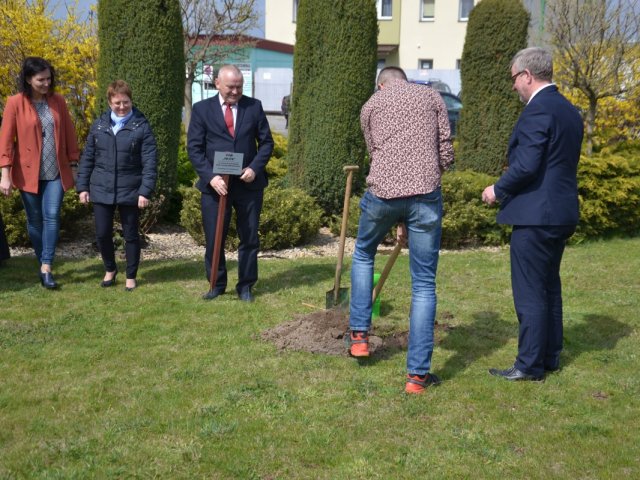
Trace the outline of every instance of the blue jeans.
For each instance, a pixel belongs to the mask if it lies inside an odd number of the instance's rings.
[[[374,260],[377,248],[385,236],[394,225],[401,222],[407,226],[410,257],[410,270],[412,287],[409,340],[407,359],[407,369],[409,374],[425,375],[430,370],[434,341],[433,337],[436,308],[436,277],[441,235],[442,203],[441,190],[426,194],[388,200],[377,197],[367,191],[360,202],[361,213],[357,239],[352,259],[351,276],[350,327],[352,331],[369,331],[371,323]]]
[[[64,192],[60,179],[39,182],[39,193],[36,194],[20,191],[27,218],[27,230],[35,253],[41,265],[45,264],[52,265],[59,236],[61,206]]]

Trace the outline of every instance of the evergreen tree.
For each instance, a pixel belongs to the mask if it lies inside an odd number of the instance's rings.
[[[294,56],[294,82],[291,107],[289,148],[290,178],[293,184],[302,188],[315,198],[328,214],[341,211],[344,197],[345,175],[341,167],[347,165],[364,166],[366,149],[360,127],[359,116],[361,108],[374,90],[377,59],[377,15],[374,0],[352,0],[348,2],[335,2],[328,0],[301,0],[299,4],[296,31],[296,44]],[[353,190],[358,191],[364,173],[362,167]]]
[[[98,36],[100,48],[98,67],[98,107],[102,112],[108,108],[106,93],[107,85],[117,79],[122,79],[131,85],[134,104],[145,114],[151,125],[157,142],[158,152],[158,175],[156,198],[163,194],[166,203],[175,188],[178,150],[184,90],[185,68],[181,14],[179,0],[146,0],[142,2],[133,2],[126,0],[98,0]]]
[[[506,164],[506,150],[510,133],[522,107],[517,95],[512,89],[509,65],[512,58],[518,51],[527,46],[527,33],[529,17],[520,0],[484,0],[474,7],[469,18],[461,62],[462,100],[464,106],[461,112],[458,135],[459,145],[457,159],[457,167],[493,175],[499,175]]]

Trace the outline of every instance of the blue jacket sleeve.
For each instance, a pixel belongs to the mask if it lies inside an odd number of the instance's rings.
[[[494,189],[496,196],[500,199],[517,194],[537,179],[541,172],[545,168],[544,161],[549,142],[551,119],[550,115],[540,110],[535,110],[522,116],[519,120],[509,146],[509,167],[496,183]]]
[[[196,104],[193,109],[187,135],[187,149],[189,158],[197,174],[203,183],[209,184],[214,176],[212,172],[213,166],[207,161],[206,154],[206,125],[200,105]]]
[[[155,189],[157,174],[157,150],[156,141],[150,125],[146,122],[142,145],[141,155],[142,169],[142,179],[138,194],[146,198],[150,198]]]
[[[95,164],[95,123],[94,123],[86,140],[85,146],[79,163],[76,184],[76,190],[78,193],[85,192],[89,192],[90,186],[90,180]]]

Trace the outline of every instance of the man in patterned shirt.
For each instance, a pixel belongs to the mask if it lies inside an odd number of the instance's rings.
[[[439,383],[439,379],[430,373],[436,305],[435,282],[441,235],[442,201],[440,188],[442,171],[450,167],[454,160],[446,105],[437,91],[426,86],[409,83],[403,69],[388,66],[380,72],[377,82],[379,90],[362,107],[360,120],[370,157],[370,170],[367,180],[368,189],[362,198],[358,234],[352,260],[350,316],[350,354],[355,357],[369,357],[368,334],[371,324],[374,259],[378,246],[392,227],[397,224],[398,242],[409,246],[412,289],[406,387],[406,393],[422,393],[427,386]]]

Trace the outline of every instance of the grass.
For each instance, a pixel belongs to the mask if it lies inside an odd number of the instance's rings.
[[[511,366],[517,347],[517,328],[510,292],[508,251],[444,252],[439,266],[439,320],[456,328],[440,333],[433,358],[434,371],[445,380],[442,385],[417,398],[403,395],[406,351],[397,351],[361,364],[349,358],[277,350],[259,338],[259,332],[314,310],[305,304],[323,306],[325,293],[333,285],[333,259],[261,260],[256,303],[243,305],[231,293],[207,303],[199,298],[208,289],[200,260],[143,261],[137,291],[124,293],[122,280],[114,289],[100,289],[101,269],[97,259],[57,261],[56,273],[64,288],[52,293],[39,287],[33,257],[13,258],[0,269],[0,479],[172,478],[255,479],[575,478],[592,479],[640,478],[638,335],[640,303],[640,238],[584,244],[568,248],[564,259],[565,341],[561,371],[548,376],[544,383],[509,383],[487,375],[487,368]],[[387,331],[406,329],[409,299],[408,258],[401,256],[383,290],[382,316],[375,325]],[[230,284],[235,281],[235,263],[231,261]]]

